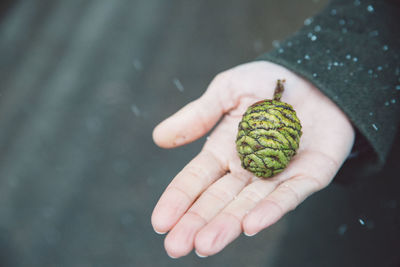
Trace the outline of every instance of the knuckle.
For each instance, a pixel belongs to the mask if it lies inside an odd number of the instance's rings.
[[[215,186],[211,187],[203,193],[210,196],[222,202],[223,203],[227,203],[232,200],[234,199],[234,193],[220,187]]]
[[[310,190],[311,191],[317,191],[322,189],[326,187],[329,183],[326,179],[320,179],[312,175],[306,174],[301,174],[296,176],[292,179],[294,182],[298,182],[305,183],[309,186],[307,186]]]
[[[276,208],[277,212],[282,215],[288,211],[288,209],[284,208],[280,203],[280,202],[275,199],[271,197],[265,200],[265,201]]]
[[[203,180],[204,178],[208,179],[209,178],[209,174],[208,173],[205,169],[200,167],[195,164],[191,164],[187,166],[184,168],[185,174],[186,177],[189,176],[197,180]],[[187,179],[187,178],[184,177],[183,179]]]
[[[199,220],[204,224],[206,224],[208,221],[204,215],[199,212],[196,211],[192,209],[190,209],[189,211],[188,209],[187,215],[191,215],[198,219]]]
[[[257,203],[263,199],[263,196],[258,192],[254,190],[243,190],[239,196],[241,198],[251,202],[252,203]]]
[[[233,178],[239,181],[241,184],[246,185],[250,182],[250,178],[252,178],[248,175],[244,175],[237,173],[231,172],[230,174],[232,177]]]
[[[302,178],[312,184],[311,185],[312,190],[317,191],[322,189],[326,187],[329,183],[325,183],[320,181],[319,179],[314,176],[304,176],[306,177]]]
[[[285,195],[289,197],[289,199],[291,199],[289,207],[290,207],[290,210],[294,209],[298,204],[299,203],[303,201],[303,198],[300,193],[289,184],[288,183],[282,185],[282,189],[280,189],[284,191]]]
[[[242,218],[235,214],[235,213],[225,210],[220,214],[223,214],[229,218],[231,218],[239,225],[241,225],[242,221]]]
[[[221,72],[214,77],[213,81],[216,82],[224,82],[228,80],[229,80],[230,74],[229,70]]]

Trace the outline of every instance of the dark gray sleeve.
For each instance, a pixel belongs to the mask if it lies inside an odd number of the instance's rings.
[[[307,79],[338,105],[348,116],[359,133],[356,139],[355,149],[360,148],[362,153],[367,153],[369,147],[371,152],[369,156],[377,167],[381,167],[385,161],[395,138],[399,122],[400,104],[400,63],[399,58],[400,36],[400,19],[399,5],[388,1],[338,0],[330,3],[322,12],[311,18],[306,19],[303,28],[271,51],[258,58],[260,60],[267,60],[282,65]],[[366,139],[364,147],[362,141]]]

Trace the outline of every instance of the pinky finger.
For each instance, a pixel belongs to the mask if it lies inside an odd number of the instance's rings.
[[[301,175],[290,179],[282,183],[270,194],[265,198],[251,211],[246,216],[243,221],[243,230],[246,235],[251,236],[268,227],[276,222],[285,214],[294,209],[310,195],[326,186],[315,178]]]

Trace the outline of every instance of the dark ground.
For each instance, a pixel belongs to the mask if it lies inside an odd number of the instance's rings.
[[[21,1],[1,3],[0,46],[0,266],[267,266],[400,266],[399,256],[394,253],[399,247],[399,232],[400,224],[398,187],[394,187],[398,166],[391,164],[380,179],[371,179],[344,186],[334,185],[314,196],[276,225],[252,238],[241,237],[218,255],[201,260],[193,254],[178,260],[169,259],[163,248],[163,237],[154,233],[150,223],[152,209],[168,182],[200,150],[203,140],[182,148],[167,151],[156,147],[151,140],[152,128],[160,121],[202,93],[211,79],[220,71],[251,60],[272,47],[272,41],[282,39],[302,25],[305,18],[318,11],[327,1],[304,0],[204,1],[127,0],[111,1],[47,0]]]

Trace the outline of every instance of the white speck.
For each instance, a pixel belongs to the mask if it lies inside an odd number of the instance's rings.
[[[361,4],[360,0],[355,0],[354,3],[355,6],[359,6]]]
[[[312,75],[313,77],[317,77],[319,75],[317,73],[313,73]]]
[[[346,57],[346,59],[350,60],[351,59],[351,55],[349,54],[347,54]]]
[[[353,62],[357,62],[358,60],[357,56],[356,58],[355,56],[353,59]]]
[[[278,48],[280,46],[280,42],[277,40],[273,40],[272,43],[272,45],[274,48]]]
[[[333,64],[334,66],[338,66],[340,64],[338,62],[334,62]]]
[[[283,48],[279,48],[278,51],[278,53],[282,54],[283,52],[284,54],[284,49]]]
[[[387,100],[384,104],[385,106],[389,106],[389,102]]]
[[[305,54],[304,57],[304,59],[309,60],[310,60],[310,56],[307,54]]]
[[[395,89],[396,87],[396,90],[400,90],[400,85],[396,85]]]
[[[208,136],[207,135],[206,140],[210,140],[210,136]]]
[[[387,51],[389,49],[388,45],[385,45],[382,47],[383,51]]]
[[[346,24],[346,21],[344,19],[340,19],[339,22],[340,25],[342,26]]]
[[[375,37],[379,36],[379,31],[375,30],[370,32],[369,33],[370,38],[371,37]]]
[[[287,44],[288,47],[291,47],[292,46],[292,42],[290,40]]]
[[[317,40],[317,36],[315,35],[314,35],[310,38],[312,42],[313,41],[316,41]]]
[[[321,26],[320,25],[316,25],[314,28],[315,33],[316,32],[320,32],[321,30]]]
[[[352,72],[350,72],[349,75],[352,76],[355,74]]]
[[[376,132],[377,130],[378,132],[378,128],[376,124],[372,124],[372,126]]]
[[[330,54],[331,51],[329,50],[331,49],[327,49],[326,52],[328,54]]]
[[[391,103],[394,104],[396,103],[396,99],[391,99]]]
[[[313,21],[313,18],[307,18],[306,20],[305,18],[304,25],[306,26],[310,25]]]
[[[369,69],[368,72],[368,74],[372,75],[373,74],[373,70],[371,69]]]
[[[382,66],[378,66],[377,69],[377,71],[382,71],[383,67]]]
[[[330,12],[331,15],[334,16],[337,14],[337,10],[336,9],[332,9]]]
[[[374,7],[372,5],[368,5],[367,7],[367,11],[371,13],[374,12]]]
[[[343,236],[347,230],[347,228],[348,228],[346,224],[342,224],[342,226],[341,224],[337,230],[337,233],[341,236]]]
[[[314,35],[312,34],[314,33],[310,32],[306,35],[310,38]]]
[[[138,117],[139,117],[141,113],[139,108],[134,104],[131,105],[131,110],[137,118]]]
[[[339,66],[344,66],[344,64],[345,63],[341,62],[340,61]]]
[[[364,219],[363,221],[360,217],[358,220],[361,225],[364,226],[365,224]]]
[[[139,71],[143,69],[143,67],[141,61],[137,59],[134,59],[133,61],[133,65],[136,70]]]
[[[300,59],[298,59],[297,62],[299,64],[301,64],[302,60]]]
[[[347,28],[343,27],[345,28],[341,28],[343,29],[341,30],[343,34],[346,34],[348,32]]]
[[[182,84],[179,79],[175,78],[174,77],[173,82],[174,84],[180,92],[183,92],[184,90],[184,88]]]
[[[369,116],[373,116],[373,112],[369,112]]]
[[[331,68],[331,65],[328,65],[327,68],[327,70],[331,70],[332,66]]]

